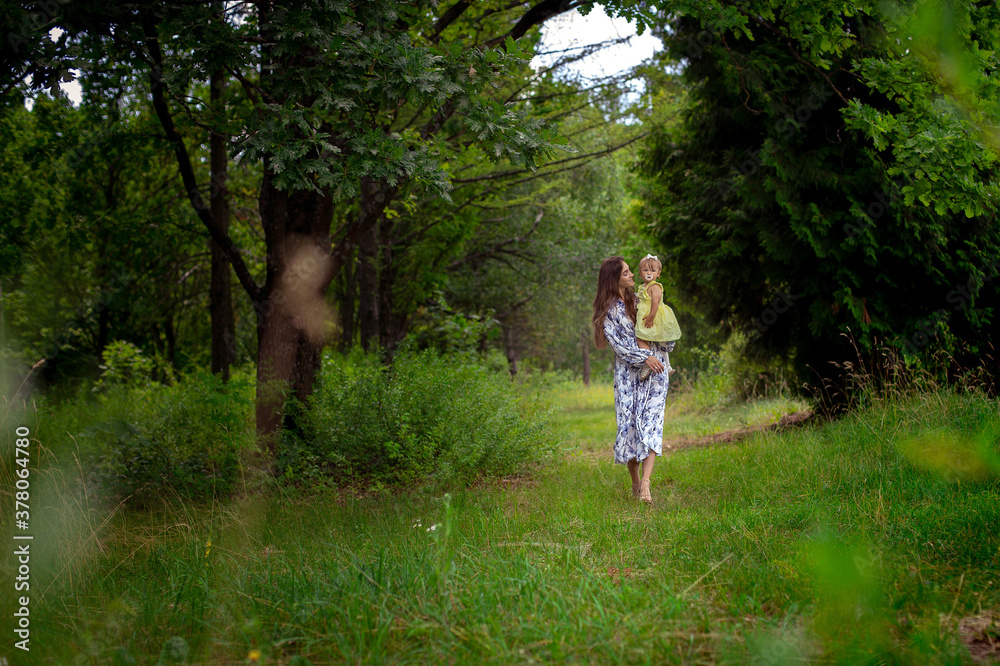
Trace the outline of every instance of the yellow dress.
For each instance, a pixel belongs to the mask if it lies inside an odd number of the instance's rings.
[[[647,341],[675,341],[681,337],[681,331],[672,309],[663,302],[662,293],[662,285],[655,281],[648,285],[644,283],[638,287],[637,294],[639,300],[636,327],[636,338]],[[661,297],[652,326],[647,328],[643,324],[643,319],[650,313],[652,300],[647,291],[647,287],[654,284],[661,286]]]

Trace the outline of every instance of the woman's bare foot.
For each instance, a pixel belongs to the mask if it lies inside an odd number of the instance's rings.
[[[628,460],[627,465],[632,482],[632,494],[634,498],[638,499],[641,479],[640,469],[641,467],[640,463],[633,458],[633,459]]]

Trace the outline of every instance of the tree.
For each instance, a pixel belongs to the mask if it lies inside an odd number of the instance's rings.
[[[183,337],[200,316],[208,273],[202,269],[207,234],[190,232],[194,221],[173,203],[177,200],[176,168],[155,139],[151,115],[136,114],[112,94],[103,104],[83,105],[76,110],[65,100],[40,95],[29,113],[22,105],[3,117],[4,169],[0,179],[0,196],[5,204],[0,215],[0,229],[10,260],[0,266],[0,275],[5,279],[7,319],[17,337],[20,360],[27,367],[39,358],[48,361],[41,371],[48,382],[94,371],[106,346],[115,340],[127,340],[145,348],[161,358],[160,377],[166,379],[170,367],[179,368],[194,350],[185,348]]]
[[[3,16],[5,32],[15,36],[4,49],[4,87],[50,88],[74,67],[114,76],[118,68],[146,73],[150,100],[173,151],[187,197],[214,242],[224,252],[257,313],[257,429],[268,436],[279,426],[285,391],[304,401],[311,391],[327,329],[324,295],[334,276],[395,199],[414,193],[447,197],[450,186],[441,140],[460,131],[489,158],[532,169],[551,146],[552,136],[521,107],[507,107],[489,95],[493,83],[508,76],[529,54],[516,41],[550,17],[586,3],[567,0],[541,0],[531,5],[457,2],[445,7],[426,2],[283,2],[267,0],[231,4],[220,14],[215,3],[167,1],[143,4],[77,0],[26,24],[30,12],[18,4]],[[259,207],[267,250],[264,283],[256,282],[240,251],[205,201],[187,145],[174,118],[185,114],[229,138],[229,151],[240,160],[262,164]],[[238,83],[245,100],[228,120],[211,116],[212,105],[191,96],[192,86],[222,69]],[[351,214],[335,217],[336,202],[355,198]],[[53,41],[47,37],[52,26],[64,31]],[[401,131],[392,129],[400,118],[407,119]]]
[[[642,126],[629,122],[642,111],[625,99],[618,76],[586,85],[556,76],[563,66],[608,45],[599,43],[568,53],[538,74],[523,64],[517,75],[491,93],[506,104],[523,97],[536,115],[567,140],[565,149],[536,169],[492,165],[462,132],[450,132],[445,147],[451,151],[448,167],[454,188],[448,200],[431,198],[397,200],[359,245],[358,261],[347,264],[337,290],[344,340],[354,340],[353,321],[357,321],[360,340],[366,348],[375,341],[389,351],[407,332],[416,314],[418,328],[438,328],[432,321],[438,313],[454,324],[454,306],[476,321],[497,317],[512,365],[524,346],[525,307],[552,276],[548,270],[559,263],[553,243],[557,237],[565,254],[581,229],[588,226],[558,213],[561,200],[578,196],[600,198],[602,186],[617,184],[614,178],[600,179],[598,164],[639,139]],[[614,218],[614,207],[599,212],[603,222]],[[598,175],[593,182],[574,176],[581,172]],[[571,192],[585,183],[588,189]]]
[[[669,264],[689,297],[703,304],[725,330],[747,335],[746,353],[770,356],[793,355],[803,378],[841,383],[836,363],[855,357],[843,334],[850,334],[864,352],[888,342],[906,356],[942,348],[975,357],[993,345],[1000,233],[993,221],[998,203],[996,152],[983,133],[983,106],[978,118],[949,96],[949,85],[899,22],[874,4],[756,2],[718,5],[658,28],[668,47],[669,68],[680,66],[692,102],[681,129],[654,130],[641,163],[647,185],[645,215],[672,251]],[[955,3],[957,36],[974,56],[965,94],[971,100],[996,99],[996,81],[989,75],[989,50],[1000,43],[997,7],[983,3]]]

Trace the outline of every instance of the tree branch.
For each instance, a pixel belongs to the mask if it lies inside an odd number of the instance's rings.
[[[555,16],[578,7],[587,3],[583,0],[542,0],[526,12],[510,31],[487,42],[484,48],[492,48],[499,44],[503,44],[509,36],[518,40],[531,28]],[[431,135],[439,130],[454,113],[456,109],[456,105],[453,100],[448,100],[433,115],[421,131],[421,137],[425,140]],[[456,9],[460,2],[447,11]]]
[[[396,187],[386,186],[374,192],[363,202],[358,215],[341,225],[331,236],[335,241],[330,254],[331,258],[329,276],[331,280],[339,273],[342,266],[346,263],[349,254],[358,244],[362,235],[383,213],[395,197],[398,191]]]
[[[447,27],[461,16],[472,3],[467,0],[461,0],[450,7],[435,24],[432,29],[432,33],[427,39],[433,44],[437,44],[440,39],[440,35]]]
[[[254,91],[255,89],[267,101],[273,103],[274,101],[265,91],[248,80],[236,69],[226,64],[225,68],[241,85],[247,95],[253,106],[258,106],[259,102],[257,96]]]
[[[799,53],[792,47],[792,38],[784,34],[776,27],[757,16],[749,15],[746,16],[759,25],[769,30],[785,41],[789,51],[799,63],[811,69],[821,76],[827,83],[835,94],[841,99],[845,106],[849,106],[850,103],[833,82],[827,74],[811,63],[803,59]]]
[[[454,113],[456,109],[456,105],[452,100],[448,100],[435,112],[431,118],[421,131],[421,139],[426,140],[433,134],[439,130],[443,125]]]
[[[153,107],[169,141],[173,146],[184,188],[196,213],[208,230],[211,236],[226,255],[244,289],[253,301],[258,301],[261,296],[261,288],[257,285],[229,235],[220,229],[200,193],[193,167],[182,137],[173,122],[165,97],[162,70],[162,55],[154,24],[147,13],[143,18],[144,35],[147,48],[152,60],[150,79]]]
[[[487,42],[485,46],[491,48],[504,43],[509,36],[516,40],[521,38],[533,27],[553,17],[586,4],[583,0],[543,0],[528,10],[508,33],[497,37]]]
[[[498,319],[505,319],[532,300],[533,295],[529,295],[511,305],[505,312],[497,312],[494,316]]]
[[[513,102],[519,102],[530,101],[533,105],[538,103],[559,97],[589,92],[603,88],[613,86],[618,86],[621,82],[613,80],[611,81],[604,81],[588,87],[577,89],[568,90],[540,95],[534,95],[520,99],[513,97],[507,98],[506,103]],[[514,94],[518,94],[528,86],[524,86]]]
[[[602,155],[609,154],[627,146],[646,136],[649,132],[644,132],[621,144],[599,151],[560,160],[543,165],[540,169],[545,169],[552,166],[581,160]],[[519,169],[463,179],[453,179],[452,184],[465,184],[487,180],[495,180],[526,173],[531,170],[527,169]]]
[[[533,234],[537,229],[544,214],[544,210],[540,210],[534,221],[532,228],[522,235],[513,237],[494,245],[490,248],[467,256],[452,262],[447,266],[448,270],[454,270],[464,264],[488,258],[499,253],[507,253],[524,258],[515,250],[509,250],[507,246],[514,245],[523,242]]]

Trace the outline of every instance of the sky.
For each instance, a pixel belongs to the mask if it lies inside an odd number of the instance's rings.
[[[620,18],[609,18],[601,6],[597,5],[587,16],[581,16],[576,9],[551,19],[542,26],[542,39],[538,51],[543,52],[585,46],[618,37],[632,37],[628,44],[609,48],[567,67],[568,71],[586,78],[597,78],[617,74],[638,64],[663,47],[660,41],[648,33],[637,37],[635,26]],[[73,81],[60,85],[74,105],[79,103],[81,91],[79,82]],[[537,56],[532,60],[532,67],[539,68],[550,64],[557,55]]]
[[[597,5],[587,16],[583,16],[576,10],[557,16],[542,25],[542,40],[537,51],[543,52],[588,45],[619,37],[631,37],[629,44],[611,47],[567,67],[573,72],[587,78],[596,78],[618,74],[640,63],[662,48],[662,43],[648,32],[637,37],[635,25],[620,18],[613,19],[607,16],[601,5]],[[536,68],[550,64],[556,56],[536,56],[532,61],[532,66]]]

